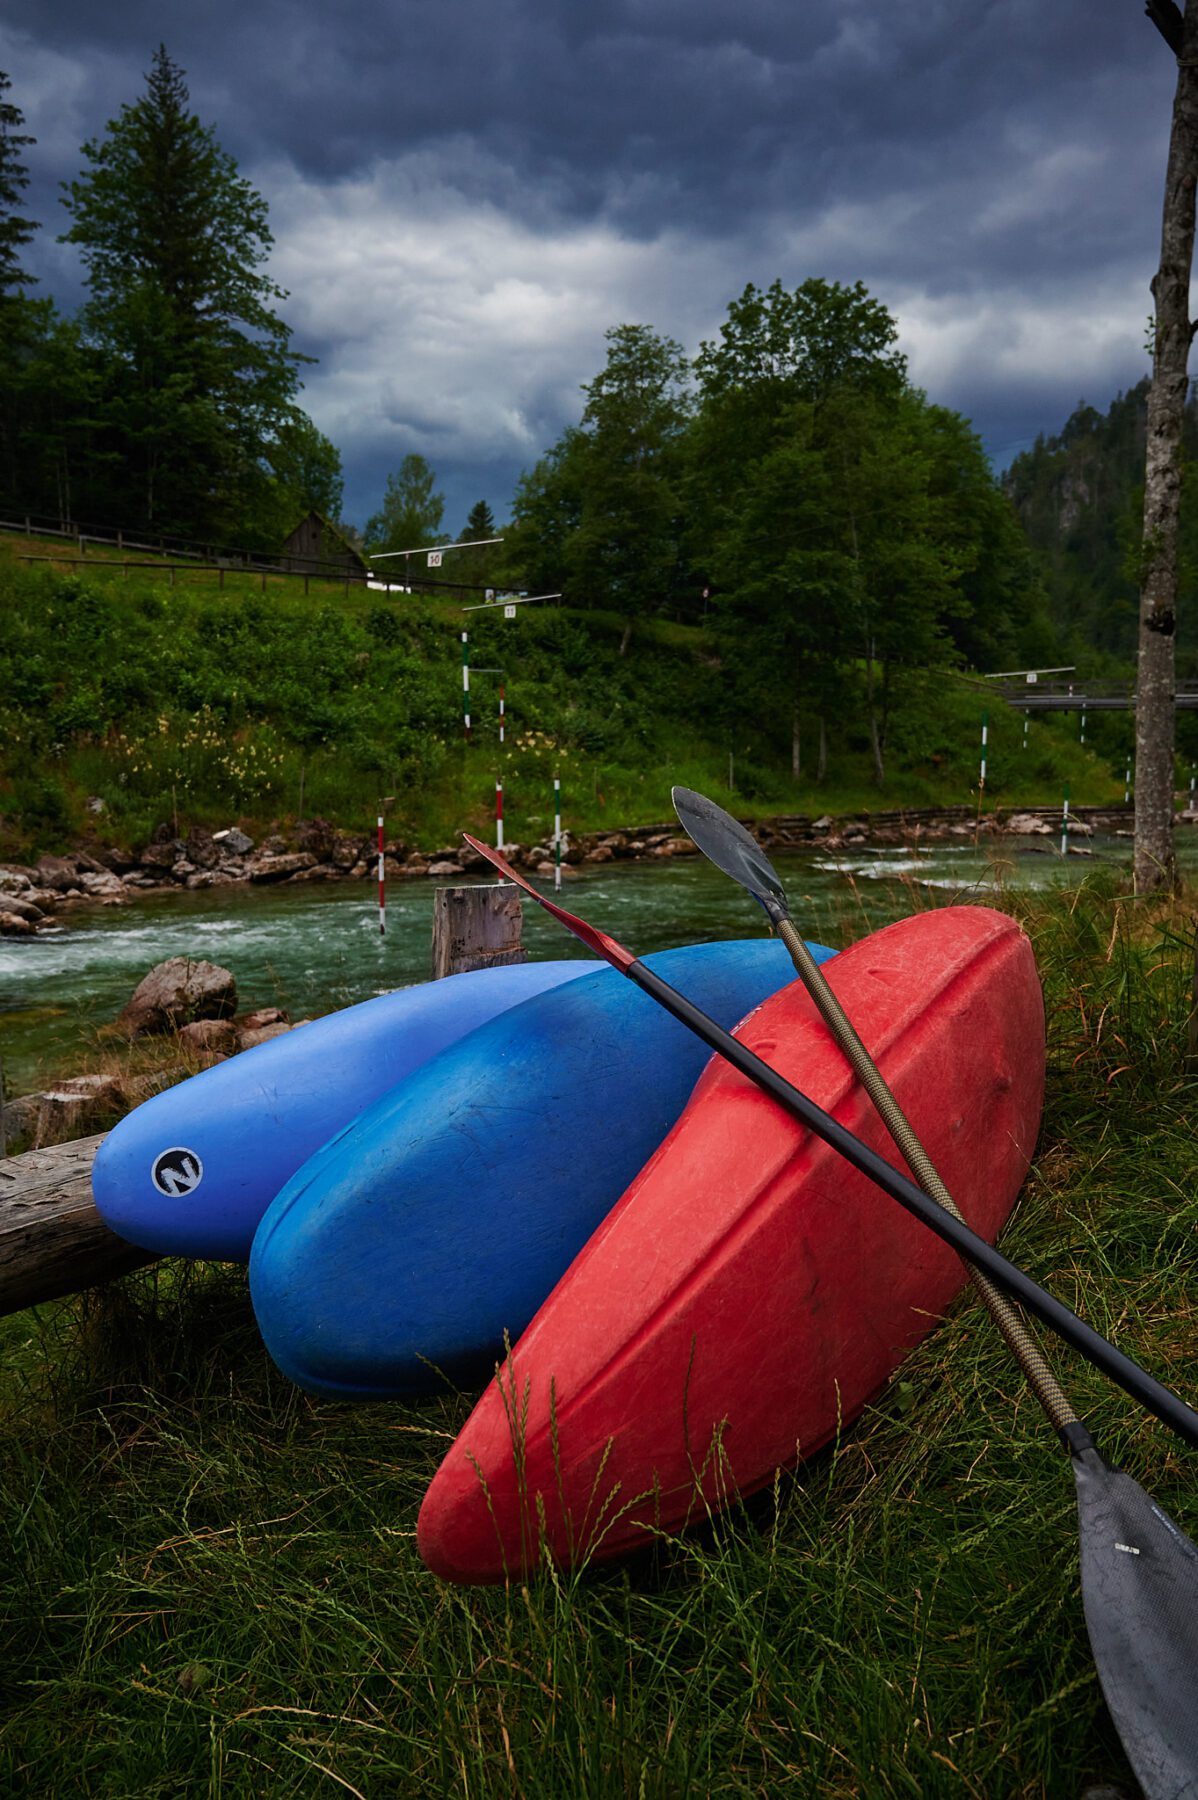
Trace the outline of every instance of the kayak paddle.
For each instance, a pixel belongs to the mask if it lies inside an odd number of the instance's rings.
[[[686,1026],[961,1255],[1033,1313],[1194,1448],[1198,1448],[1198,1414],[961,1221],[957,1219],[728,1032],[723,1029],[615,939],[551,901],[508,864],[502,854],[465,833],[465,841],[597,954],[634,982]]]
[[[923,1188],[955,1217],[963,1219],[924,1148],[829,984],[815,965],[792,920],[783,884],[768,857],[745,827],[718,805],[690,789],[674,786],[671,797],[681,823],[704,856],[757,900],[790,953],[791,959],[822,1018],[878,1112],[912,1172]],[[1016,1312],[1002,1294],[972,1265],[967,1271],[1058,1434],[1079,1425],[1078,1418]]]
[[[1133,1479],[1104,1462],[1013,1306],[975,1266],[969,1275],[1073,1461],[1080,1526],[1082,1591],[1087,1628],[1104,1695],[1140,1784],[1150,1796],[1198,1793],[1198,1695],[1193,1692],[1198,1658],[1193,1606],[1198,1594],[1198,1552]],[[896,1099],[794,925],[782,881],[764,851],[742,825],[712,800],[677,786],[671,795],[680,821],[702,853],[759,903],[788,950],[811,998],[918,1181],[955,1217],[962,1216]],[[1164,1633],[1152,1614],[1163,1603],[1166,1609]]]
[[[1131,1477],[1106,1465],[1083,1426],[1070,1425],[1063,1431],[1073,1456],[1078,1494],[1083,1599],[1089,1636],[1107,1704],[1147,1800],[1198,1800],[1198,1552],[1174,1522]],[[1198,1448],[1198,1414],[886,1161],[608,935],[546,898],[498,852],[465,833],[465,841],[597,954],[631,980],[1002,1289],[1015,1298],[1191,1445]]]

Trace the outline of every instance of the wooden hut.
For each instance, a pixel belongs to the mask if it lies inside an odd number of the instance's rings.
[[[366,559],[335,525],[312,509],[283,542],[280,553],[280,566],[291,572],[341,580],[347,577],[364,581],[370,571]]]

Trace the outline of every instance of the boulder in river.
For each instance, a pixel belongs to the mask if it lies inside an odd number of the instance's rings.
[[[230,1018],[236,1010],[236,981],[232,972],[210,962],[175,956],[159,964],[140,981],[130,1001],[118,1016],[117,1025],[133,1036],[174,1030],[196,1019]]]

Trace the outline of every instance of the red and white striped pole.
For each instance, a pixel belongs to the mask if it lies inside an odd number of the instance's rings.
[[[384,817],[380,814],[377,819],[377,865],[379,916],[379,927],[380,935],[385,935],[385,875],[384,852]]]
[[[496,846],[498,850],[502,851],[504,847],[503,798],[502,780],[496,779]]]

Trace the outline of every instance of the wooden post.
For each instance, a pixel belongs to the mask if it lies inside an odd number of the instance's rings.
[[[435,891],[432,950],[432,973],[434,979],[469,970],[512,964],[527,960],[527,952],[522,943],[522,908],[516,885],[509,882],[462,887],[440,887]]]
[[[92,1285],[157,1259],[151,1254],[121,1240],[104,1225],[93,1203],[90,1174],[102,1134],[0,1160],[0,1314],[7,1314]]]

